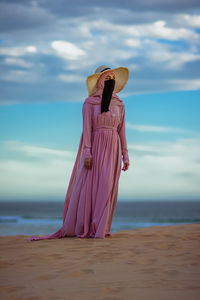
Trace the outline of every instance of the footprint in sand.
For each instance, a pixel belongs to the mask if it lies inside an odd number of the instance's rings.
[[[39,280],[43,280],[56,279],[57,278],[57,274],[45,274],[47,275],[42,275],[34,279]]]
[[[78,270],[74,270],[68,275],[71,277],[80,277],[84,275],[93,274],[94,274],[94,270],[90,269],[76,269]]]
[[[64,258],[64,256],[60,254],[55,254],[57,253],[53,254],[49,254],[47,257],[49,258],[62,259]]]
[[[120,287],[121,286],[116,287],[110,286],[106,286],[108,287],[104,287],[103,290],[102,288],[100,292],[104,294],[110,294],[115,293],[113,294],[121,292],[124,288]]]
[[[16,264],[14,263],[16,262],[6,261],[1,261],[0,264],[1,268],[5,268],[9,267]]]

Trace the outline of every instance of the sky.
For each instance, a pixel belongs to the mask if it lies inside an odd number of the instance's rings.
[[[76,1],[46,0],[32,1],[4,1],[0,0],[0,173],[0,201],[21,200],[28,201],[33,200],[64,201],[65,196],[78,148],[82,131],[82,105],[88,95],[86,83],[87,76],[93,74],[99,65],[107,65],[112,68],[124,66],[129,68],[130,74],[128,83],[118,95],[125,105],[126,134],[130,161],[129,170],[120,174],[118,201],[134,200],[200,200],[200,123],[199,119],[200,101],[200,1],[179,1],[144,0],[138,1]]]

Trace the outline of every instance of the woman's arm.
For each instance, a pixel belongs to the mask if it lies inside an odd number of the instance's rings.
[[[92,123],[91,105],[88,103],[86,103],[84,102],[82,110],[83,120],[83,154],[85,158],[90,158],[92,157],[91,150],[92,145],[91,144]]]
[[[130,163],[129,161],[129,157],[128,153],[127,144],[125,128],[125,108],[123,104],[122,109],[122,118],[121,122],[118,127],[118,132],[120,137],[122,153],[123,158],[123,162],[126,163],[126,162]]]

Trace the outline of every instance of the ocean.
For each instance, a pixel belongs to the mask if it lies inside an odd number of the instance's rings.
[[[118,200],[114,214],[111,230],[111,232],[117,232],[121,230],[126,230],[135,229],[153,226],[164,226],[196,223],[200,223],[200,201],[190,200],[192,201],[120,201]],[[56,232],[62,225],[63,207],[65,202],[29,201],[12,202],[8,201],[6,202],[0,201],[0,236],[27,235],[44,235]]]

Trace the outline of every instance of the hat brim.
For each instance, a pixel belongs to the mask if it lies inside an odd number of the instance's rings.
[[[115,73],[115,87],[113,92],[116,93],[120,92],[124,87],[128,81],[129,77],[129,69],[126,67],[120,67],[113,69],[109,69],[99,73],[95,73],[89,76],[88,76],[86,81],[88,90],[88,95],[91,96],[96,90],[96,84],[100,76],[105,73],[111,71]]]

